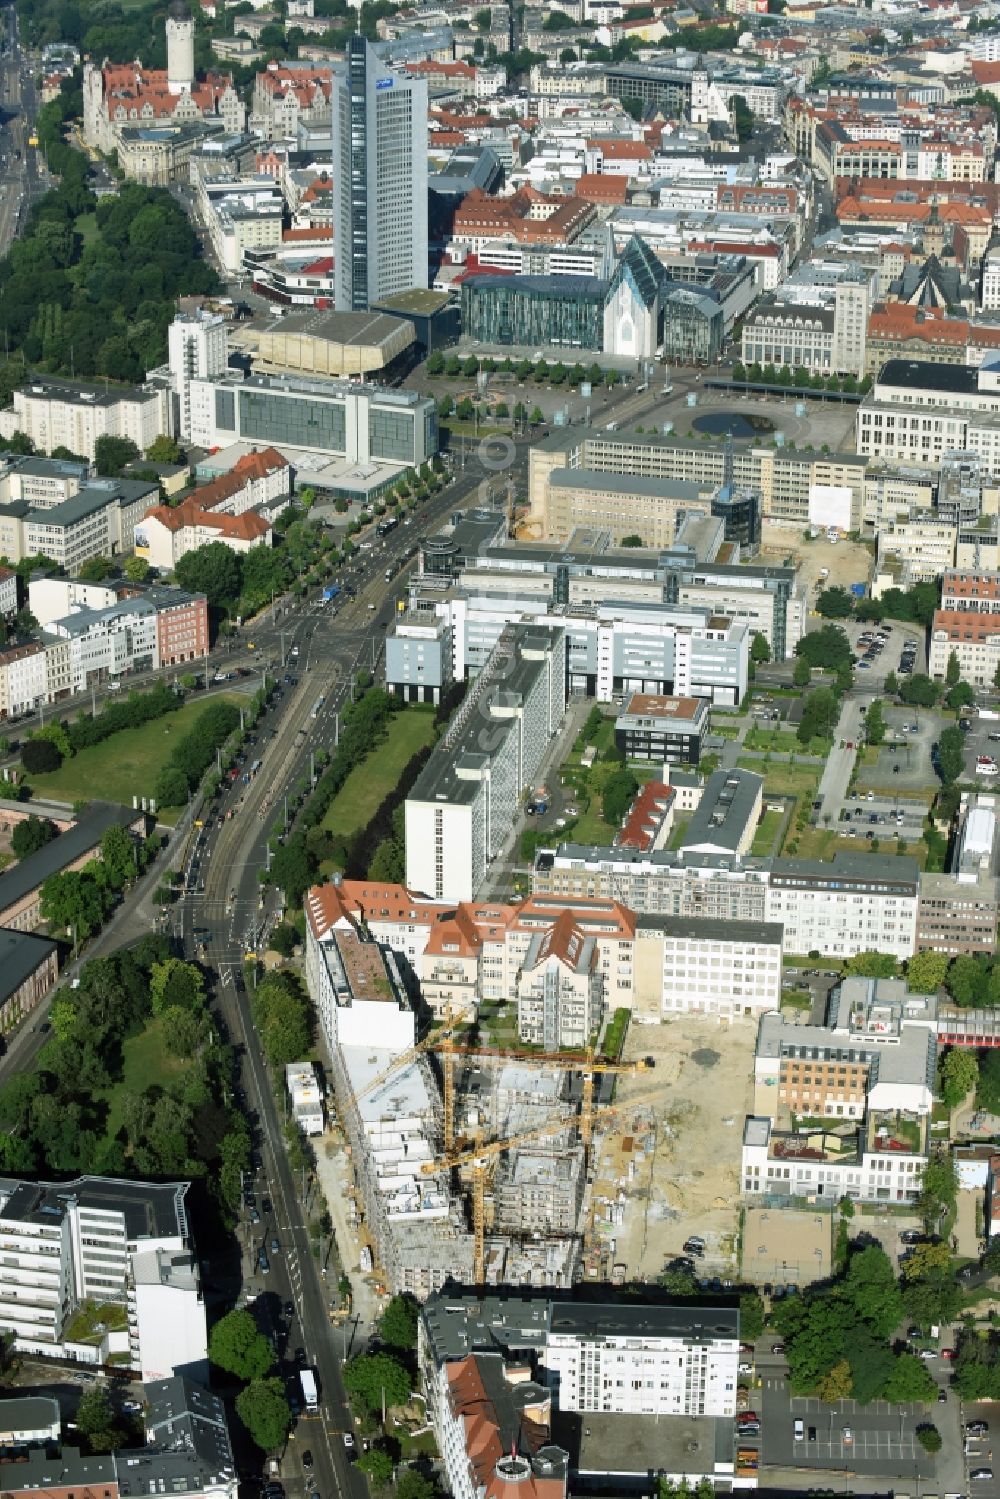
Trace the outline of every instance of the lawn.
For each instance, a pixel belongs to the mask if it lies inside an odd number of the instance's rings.
[[[744,743],[746,749],[752,750],[826,757],[832,748],[832,740],[815,737],[806,747],[801,745],[795,732],[778,729],[770,730],[755,727],[747,733]]]
[[[813,799],[820,774],[820,766],[806,766],[783,762],[765,765],[758,759],[748,756],[740,756],[736,762],[741,768],[764,774],[764,793],[790,796],[807,795]]]
[[[96,798],[130,806],[133,795],[150,795],[156,776],[167,760],[174,745],[189,732],[207,705],[221,698],[238,704],[247,700],[242,693],[228,692],[188,702],[179,710],[134,729],[124,729],[99,744],[83,749],[53,772],[32,774],[28,778],[33,794],[43,798],[68,802],[87,801]],[[160,820],[169,823],[176,820],[178,809],[160,814]]]
[[[433,708],[410,708],[397,713],[390,721],[386,738],[349,775],[328,809],[321,826],[346,839],[366,827],[385,799],[396,787],[404,769],[414,755],[433,742],[435,731]]]
[[[183,1060],[167,1054],[162,1035],[162,1021],[158,1018],[152,1018],[140,1033],[126,1040],[123,1047],[124,1071],[122,1081],[101,1095],[108,1103],[107,1137],[112,1139],[121,1127],[123,1101],[127,1094],[141,1094],[153,1084],[160,1084],[183,1071],[188,1064]]]
[[[775,852],[774,845],[784,814],[783,812],[765,811],[757,827],[752,844],[751,853],[755,855],[767,856]]]
[[[85,245],[94,240],[98,234],[96,213],[86,213],[79,216],[74,223],[74,230],[80,234]]]
[[[587,798],[585,805],[581,796],[580,816],[576,819],[572,834],[573,842],[606,845],[611,843],[618,829],[610,826],[604,819],[602,813],[602,799],[598,794]]]

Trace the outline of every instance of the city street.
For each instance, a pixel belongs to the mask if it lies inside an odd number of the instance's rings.
[[[290,1392],[294,1390],[301,1361],[315,1371],[321,1395],[318,1414],[301,1413],[280,1463],[287,1493],[362,1498],[368,1492],[344,1439],[352,1424],[340,1371],[349,1347],[356,1351],[371,1329],[332,1324],[339,1271],[336,1253],[330,1252],[324,1276],[307,1233],[309,1181],[292,1176],[285,1150],[282,1118],[258,1044],[243,983],[243,962],[280,914],[280,897],[273,889],[262,895],[259,876],[267,858],[266,844],[286,791],[309,771],[312,751],[334,747],[338,716],[349,702],[354,672],[377,665],[401,585],[404,556],[421,530],[434,530],[447,512],[475,501],[484,470],[471,454],[464,474],[422,511],[413,528],[398,527],[377,550],[359,552],[349,565],[358,598],[345,601],[335,615],[312,600],[271,611],[252,624],[255,663],[282,668],[281,654],[300,681],[263,715],[255,731],[263,770],[246,786],[241,779],[226,786],[207,826],[192,839],[194,819],[209,821],[199,800],[191,805],[172,834],[168,848],[81,959],[121,946],[150,931],[160,914],[149,898],[167,868],[190,868],[196,856],[201,879],[188,878],[185,896],[171,912],[171,924],[186,957],[212,970],[215,1008],[239,1053],[239,1087],[255,1131],[261,1167],[253,1185],[262,1222],[251,1226],[244,1212],[240,1235],[242,1284],[231,1287],[235,1300],[254,1307],[261,1326],[275,1339]],[[50,996],[12,1038],[0,1063],[0,1081],[29,1066],[43,1041]],[[269,1271],[261,1275],[257,1252],[267,1242]],[[307,1474],[298,1455],[308,1447],[314,1468]],[[313,705],[324,694],[324,709],[313,719]],[[394,580],[385,582],[387,564],[394,564]]]

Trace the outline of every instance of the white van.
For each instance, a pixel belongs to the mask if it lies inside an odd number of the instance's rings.
[[[805,1432],[804,1427],[804,1422],[800,1419],[796,1419],[794,1422],[794,1439],[798,1441],[804,1439]]]

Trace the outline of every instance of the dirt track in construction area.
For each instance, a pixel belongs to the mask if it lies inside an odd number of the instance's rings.
[[[700,1234],[708,1245],[698,1272],[714,1276],[734,1272],[738,1223],[740,1151],[745,1114],[752,1108],[752,1073],[756,1023],[748,1020],[728,1028],[710,1016],[686,1015],[651,1026],[632,1024],[626,1044],[625,1059],[654,1058],[654,1070],[620,1078],[615,1100],[630,1104],[600,1142],[593,1191],[594,1242],[602,1251],[605,1268],[623,1264],[625,1279],[651,1279],[660,1273],[668,1260],[680,1254],[689,1234]]]

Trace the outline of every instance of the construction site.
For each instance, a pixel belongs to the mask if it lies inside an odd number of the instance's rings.
[[[468,1284],[565,1287],[582,1280],[622,1282],[655,1279],[695,1229],[706,1238],[705,1274],[735,1273],[740,1131],[729,1124],[742,1118],[748,1104],[752,1035],[694,1016],[653,1027],[633,1027],[619,1061],[581,1053],[549,1053],[476,1047],[465,1028],[445,1024],[395,1055],[342,1047],[334,1067],[339,1115],[353,1176],[353,1225],[362,1246],[361,1262],[382,1290],[425,1296],[452,1280]],[[718,1087],[724,1078],[733,1113],[719,1120]]]
[[[362,1247],[361,1263],[384,1289],[425,1296],[451,1279],[468,1284],[566,1287],[585,1274],[610,1278],[612,1268],[596,1230],[604,1212],[591,1191],[592,1164],[598,1147],[621,1132],[635,1139],[653,1130],[654,1099],[637,1089],[624,1106],[613,1098],[615,1083],[625,1076],[652,1072],[652,1062],[644,1057],[618,1062],[583,1055],[479,1048],[469,1043],[465,1030],[445,1023],[402,1051],[343,1046],[331,1057],[339,1121],[353,1177],[351,1221]]]

